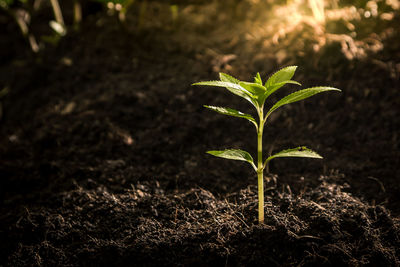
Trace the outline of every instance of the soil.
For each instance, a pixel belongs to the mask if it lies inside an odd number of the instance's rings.
[[[383,48],[377,51],[365,50],[366,56],[351,58],[338,43],[330,43],[320,49],[299,49],[284,41],[273,44],[235,36],[226,30],[233,27],[243,32],[246,18],[239,14],[234,18],[218,17],[217,24],[195,20],[196,16],[183,18],[174,24],[155,22],[139,27],[133,16],[134,26],[121,25],[114,16],[108,16],[103,12],[88,12],[77,32],[71,31],[54,46],[49,44],[38,55],[33,55],[13,24],[0,28],[0,88],[9,87],[9,93],[1,99],[2,111],[0,134],[0,266],[296,266],[400,266],[400,171],[400,96],[398,92],[400,84],[400,36],[397,28],[384,35],[390,24],[380,30],[379,39]],[[266,127],[264,150],[268,152],[304,145],[317,151],[324,156],[323,160],[299,159],[280,159],[272,162],[266,175],[265,224],[257,223],[257,177],[248,164],[214,158],[204,153],[209,149],[240,148],[254,154],[256,150],[256,135],[252,126],[243,120],[226,117],[203,109],[204,104],[227,106],[251,113],[251,105],[222,89],[190,86],[193,82],[216,79],[220,70],[248,81],[258,70],[264,78],[278,68],[292,64],[300,66],[294,78],[305,86],[330,85],[342,89],[342,94],[328,93],[277,110]],[[275,101],[296,88],[289,86],[271,98]],[[185,8],[188,13],[210,8],[206,5]],[[288,32],[285,40],[295,39],[300,35]],[[279,51],[287,51],[284,59]],[[392,23],[398,25],[398,15]]]

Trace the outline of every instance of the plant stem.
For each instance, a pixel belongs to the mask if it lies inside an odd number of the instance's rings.
[[[260,120],[260,124],[258,128],[257,133],[258,144],[257,149],[258,163],[257,167],[258,185],[258,212],[259,216],[258,220],[260,224],[264,224],[264,192],[263,173],[263,169],[262,148],[263,126],[264,128],[263,107],[261,107],[258,113],[259,115]]]

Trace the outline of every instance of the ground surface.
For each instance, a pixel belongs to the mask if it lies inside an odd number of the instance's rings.
[[[201,21],[191,24],[186,19],[163,28],[154,24],[139,30],[121,27],[114,18],[99,13],[88,16],[77,33],[71,32],[55,47],[49,46],[38,56],[32,56],[12,26],[2,27],[0,83],[10,88],[10,93],[1,99],[3,110],[0,132],[0,266],[109,266],[144,265],[148,266],[177,265],[326,266],[400,266],[400,256],[399,144],[400,110],[399,82],[400,68],[399,33],[395,31],[378,38],[384,48],[378,51],[366,51],[366,57],[352,58],[335,43],[317,50],[298,49],[287,43],[263,43],[256,38],[235,37],[222,31],[234,26],[241,32],[246,23],[228,24],[220,29]],[[247,164],[213,158],[204,153],[207,149],[241,148],[254,153],[256,135],[250,124],[204,110],[202,104],[221,105],[251,113],[251,106],[222,89],[191,87],[192,82],[215,79],[219,70],[249,81],[257,70],[265,77],[276,69],[291,64],[299,65],[295,78],[305,86],[330,85],[343,89],[341,94],[326,94],[283,108],[272,116],[265,133],[265,151],[275,151],[304,144],[324,155],[324,160],[283,159],[272,163],[269,169],[265,200],[265,225],[257,225],[257,199],[256,176]],[[275,99],[292,91],[295,87],[287,87]],[[294,33],[287,33],[285,40],[296,39]],[[220,18],[220,23],[232,20]]]

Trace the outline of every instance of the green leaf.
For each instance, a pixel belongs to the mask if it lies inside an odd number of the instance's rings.
[[[262,106],[265,102],[268,97],[274,92],[280,88],[284,85],[288,83],[294,84],[301,85],[301,84],[295,81],[289,80],[287,81],[276,84],[272,86],[267,90],[262,95],[258,96],[258,101],[260,106]]]
[[[240,82],[239,80],[227,74],[220,72],[219,75],[221,81],[234,83],[237,84]]]
[[[342,90],[336,88],[330,87],[311,87],[313,88],[309,88],[297,91],[283,98],[273,105],[266,115],[267,117],[274,111],[278,108],[284,105],[299,101],[307,98],[319,93],[329,91],[340,91]]]
[[[259,72],[258,71],[256,77],[254,77],[255,83],[259,84],[260,85],[264,84],[262,82],[262,80]]]
[[[248,91],[252,93],[253,95],[257,96],[261,95],[265,93],[266,89],[265,87],[257,83],[245,82],[239,82],[239,85],[244,88]]]
[[[298,82],[293,80],[288,80],[286,81],[274,84],[269,87],[268,88],[264,96],[266,100],[272,93],[273,93],[282,87],[286,84],[295,84],[300,86],[302,85]]]
[[[213,150],[215,151],[207,151],[207,153],[217,157],[221,157],[222,158],[236,160],[245,161],[249,163],[256,169],[252,156],[247,152],[242,150],[236,149],[227,149],[225,150],[219,151]]]
[[[291,80],[297,68],[297,66],[290,66],[281,69],[273,74],[267,81],[265,84],[266,89],[267,87],[267,93],[263,96],[265,100],[266,99],[273,93],[288,83],[293,84],[301,85],[301,84],[295,81]]]
[[[322,156],[321,156],[315,152],[303,146],[301,147],[300,147],[284,150],[272,155],[266,159],[265,163],[275,158],[282,157],[296,157],[315,158],[322,159]]]
[[[205,81],[201,82],[194,83],[191,85],[199,85],[208,86],[225,87],[231,87],[237,90],[243,91],[245,92],[246,90],[238,84],[230,82],[222,81]],[[249,94],[251,93],[249,92],[248,92]]]
[[[240,82],[239,84],[248,91],[249,91],[254,95],[255,99],[254,100],[259,104],[257,105],[261,107],[264,103],[266,98],[264,96],[266,92],[266,88],[263,86],[257,83],[244,82]]]
[[[253,106],[257,108],[257,103],[255,97],[255,96],[244,93],[243,92],[232,87],[226,87],[230,92],[243,98],[250,102]],[[219,75],[220,76],[220,80],[224,82],[228,82],[233,83],[239,85],[240,82],[241,81],[227,74],[220,72]]]
[[[257,107],[256,97],[250,92],[235,82],[239,82],[239,81],[229,75],[223,74],[220,78],[225,80],[221,81],[210,81],[200,82],[192,84],[193,85],[200,85],[211,86],[224,87],[228,90],[234,94],[239,96],[245,99],[251,103],[256,107]],[[232,81],[234,82],[229,82]]]
[[[203,106],[207,108],[222,114],[237,117],[246,119],[255,124],[256,125],[257,125],[256,121],[251,115],[243,113],[239,111],[229,108],[222,107],[210,106],[205,105]]]
[[[237,94],[240,96],[244,95],[250,98],[254,98],[254,95],[238,84],[230,82],[222,81],[203,81],[205,82],[200,82],[192,84],[193,85],[213,86],[220,87],[224,87],[235,94]]]
[[[297,68],[297,66],[289,66],[279,70],[272,75],[271,76],[266,82],[265,87],[267,87],[267,88],[275,84],[284,82],[289,80],[293,77],[295,72]]]

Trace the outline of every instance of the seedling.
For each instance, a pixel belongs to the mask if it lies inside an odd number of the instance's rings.
[[[258,177],[258,219],[259,223],[264,223],[264,195],[263,172],[269,162],[273,159],[281,157],[300,157],[321,159],[322,157],[314,151],[303,146],[284,150],[269,156],[263,161],[262,139],[265,123],[272,112],[285,105],[305,99],[319,93],[330,91],[342,91],[337,88],[322,86],[303,89],[295,92],[284,97],[277,102],[264,114],[264,105],[268,97],[286,84],[302,85],[296,81],[291,80],[296,70],[297,66],[289,66],[278,71],[271,76],[264,84],[258,72],[253,82],[245,82],[223,73],[219,73],[220,81],[207,81],[195,83],[193,85],[213,86],[224,87],[232,93],[247,100],[256,108],[258,116],[258,121],[251,115],[229,108],[204,105],[204,107],[225,115],[247,119],[255,126],[257,133],[257,166],[254,162],[253,158],[248,152],[237,149],[215,150],[206,152],[217,157],[248,162],[256,172]]]

